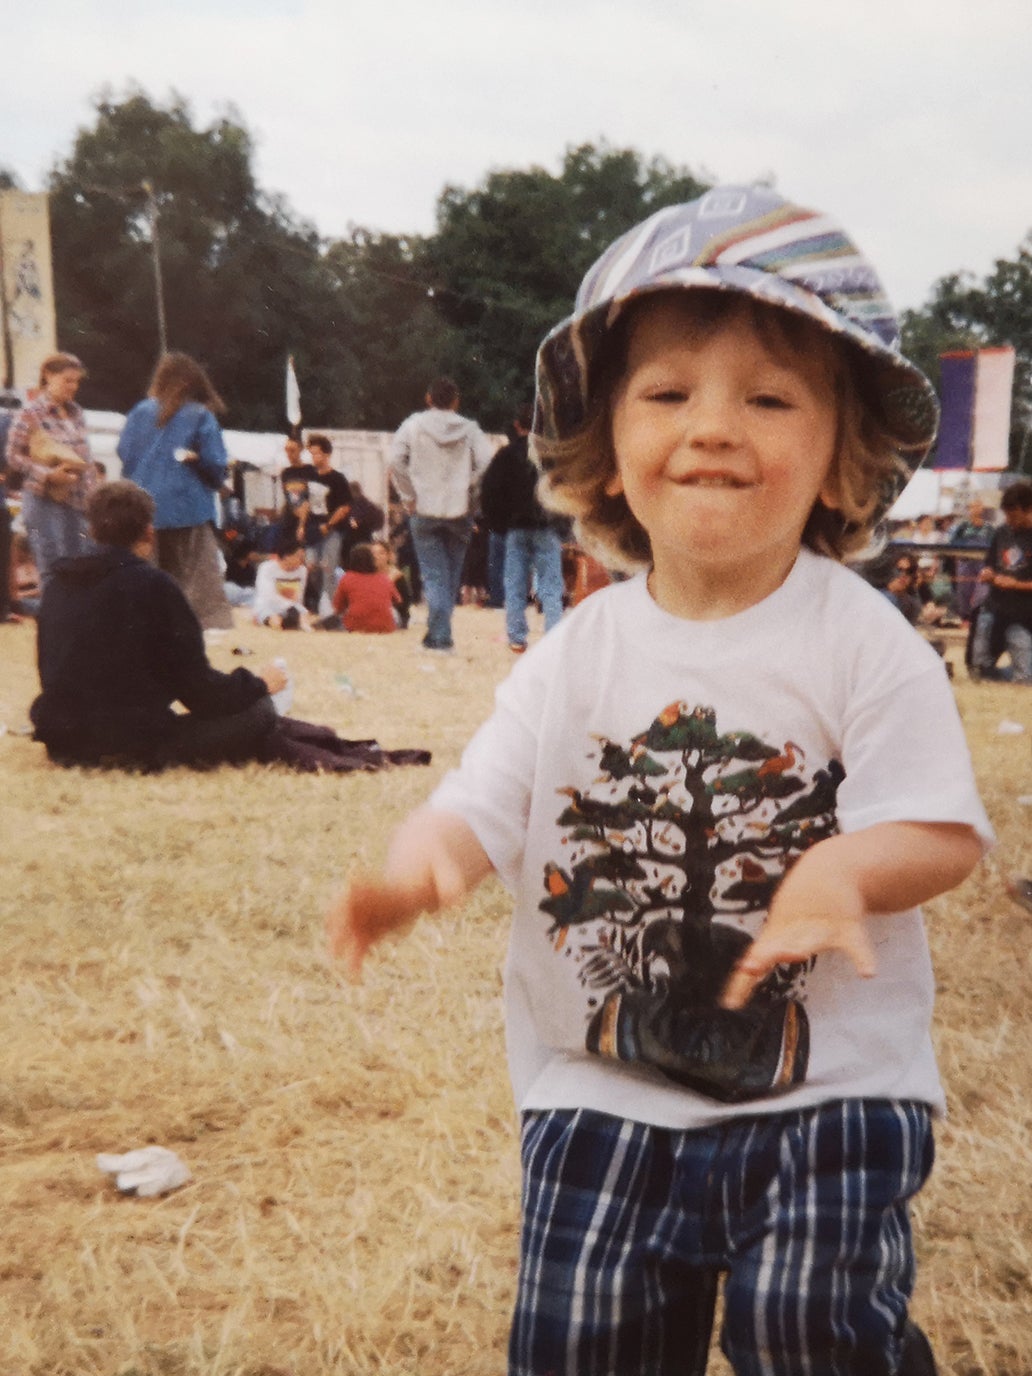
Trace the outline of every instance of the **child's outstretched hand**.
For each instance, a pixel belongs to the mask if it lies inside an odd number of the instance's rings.
[[[490,862],[470,828],[458,817],[425,807],[410,815],[392,839],[383,875],[356,875],[331,909],[326,922],[331,955],[344,958],[349,979],[357,983],[365,956],[371,947],[390,934],[404,932],[421,913],[432,913],[462,900],[491,870]]]
[[[872,977],[876,972],[875,954],[868,929],[869,916],[858,890],[849,884],[807,882],[807,878],[795,869],[776,893],[765,923],[754,941],[737,963],[721,997],[721,1006],[731,1009],[743,1008],[760,985],[778,965],[804,961],[822,952],[837,950],[847,954],[862,977]]]
[[[872,977],[877,971],[869,924],[880,914],[898,913],[943,893],[963,881],[982,857],[982,842],[972,826],[949,823],[887,822],[824,840],[805,852],[788,872],[776,892],[763,927],[734,970],[721,997],[722,1007],[741,1008],[778,964],[803,961],[824,951],[841,951],[849,957],[862,977]]]
[[[352,982],[358,982],[365,957],[371,947],[391,933],[401,933],[411,926],[425,905],[426,891],[411,885],[390,881],[378,876],[356,875],[328,913],[326,925],[331,955],[335,958],[343,957],[347,976]]]

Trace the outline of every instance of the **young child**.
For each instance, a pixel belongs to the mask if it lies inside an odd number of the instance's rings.
[[[919,904],[963,881],[992,839],[942,662],[882,596],[840,562],[862,544],[934,437],[937,409],[929,383],[897,352],[895,324],[876,275],[838,225],[763,188],[726,188],[659,212],[614,243],[584,278],[573,313],[539,350],[535,449],[553,505],[578,517],[578,538],[639,573],[592,595],[517,664],[459,766],[393,837],[382,877],[355,877],[328,920],[331,945],[356,977],[371,944],[462,898],[493,869],[515,896],[505,995],[510,1072],[522,1118],[523,1228],[509,1371],[515,1375],[704,1372],[719,1275],[725,1274],[722,1347],[738,1376],[868,1375],[935,1370],[924,1337],[906,1320],[914,1270],[907,1205],[932,1166],[931,1118],[944,1106],[929,1033],[934,988]]]
[[[393,632],[397,627],[393,607],[400,602],[400,596],[394,582],[386,571],[378,565],[374,546],[364,543],[355,546],[350,555],[348,569],[339,580],[333,599],[333,612],[342,619],[345,629],[352,632],[385,633]]]
[[[311,618],[303,605],[307,576],[304,550],[295,535],[284,533],[278,538],[275,555],[259,564],[256,574],[252,610],[255,623],[285,630],[312,630]]]
[[[410,619],[413,597],[408,573],[399,565],[391,539],[381,539],[371,541],[376,571],[386,574],[393,584],[398,595],[394,609],[399,628],[407,629]]]

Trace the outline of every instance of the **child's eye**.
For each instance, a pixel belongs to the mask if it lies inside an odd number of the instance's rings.
[[[647,393],[647,400],[667,404],[677,404],[686,400],[687,394],[683,389],[673,388],[660,388],[652,390]]]
[[[759,393],[752,398],[754,404],[764,409],[781,410],[791,409],[792,404],[786,397],[772,393]]]

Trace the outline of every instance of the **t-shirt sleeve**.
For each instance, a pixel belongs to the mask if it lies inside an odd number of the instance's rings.
[[[996,839],[977,790],[969,749],[945,667],[921,641],[916,642],[921,654],[911,654],[902,640],[900,653],[888,650],[883,670],[853,702],[846,719],[842,753],[845,775],[838,792],[838,821],[842,832],[852,832],[884,822],[954,823],[972,826],[987,850]]]
[[[533,782],[538,754],[539,728],[546,702],[550,645],[545,641],[520,662],[497,691],[494,711],[474,736],[464,751],[459,768],[447,774],[431,797],[429,805],[459,815],[470,826],[505,886],[511,891],[516,888],[526,844]]]

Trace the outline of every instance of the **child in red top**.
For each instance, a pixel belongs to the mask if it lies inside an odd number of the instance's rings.
[[[373,548],[368,544],[358,544],[353,548],[348,563],[348,570],[339,581],[333,600],[333,611],[343,619],[344,628],[349,631],[380,633],[393,632],[397,626],[393,607],[402,601],[395,584],[387,573],[377,570]]]

